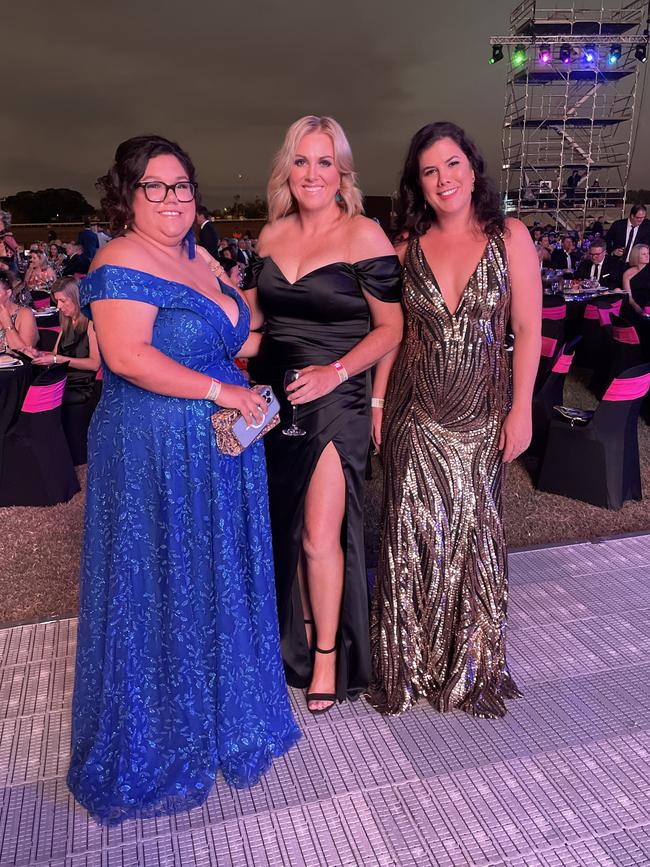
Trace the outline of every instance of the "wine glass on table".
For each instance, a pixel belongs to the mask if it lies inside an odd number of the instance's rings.
[[[295,437],[306,436],[306,431],[299,427],[297,423],[298,408],[294,405],[292,405],[292,422],[290,426],[282,430],[282,433],[287,436]],[[299,370],[291,369],[285,372],[283,383],[285,394],[289,385],[297,380],[300,374]]]

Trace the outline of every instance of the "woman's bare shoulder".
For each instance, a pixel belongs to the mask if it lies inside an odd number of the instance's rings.
[[[152,261],[150,256],[141,245],[133,242],[127,237],[119,237],[112,240],[99,250],[93,259],[90,273],[105,265],[131,268],[144,271],[151,270]]]
[[[351,218],[349,224],[349,238],[351,254],[351,258],[356,261],[387,255],[394,255],[395,251],[392,245],[381,226],[376,220],[360,215]]]
[[[504,236],[506,243],[511,243],[532,242],[530,231],[526,225],[519,219],[512,217],[506,217],[504,223]]]
[[[296,226],[296,219],[295,215],[291,215],[274,220],[266,224],[261,231],[258,240],[256,252],[261,256],[270,255],[270,251],[273,246],[290,232],[294,230]]]

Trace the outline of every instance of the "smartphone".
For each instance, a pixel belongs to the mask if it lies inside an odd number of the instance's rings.
[[[280,405],[271,387],[267,385],[255,385],[252,390],[264,397],[266,405],[266,409],[263,420],[248,427],[244,418],[240,417],[233,425],[232,429],[233,433],[243,448],[247,447],[257,438],[261,431],[280,410]]]

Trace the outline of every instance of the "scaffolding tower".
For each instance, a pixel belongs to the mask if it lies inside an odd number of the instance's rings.
[[[584,231],[589,217],[616,209],[623,216],[639,105],[637,93],[643,94],[650,13],[648,0],[590,0],[585,3],[568,0],[524,0],[511,12],[509,36],[490,38],[495,63],[505,49],[508,64],[503,139],[502,193],[507,213]]]

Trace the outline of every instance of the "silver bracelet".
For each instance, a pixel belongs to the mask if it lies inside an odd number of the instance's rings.
[[[221,390],[222,384],[220,381],[213,379],[212,378],[210,387],[207,394],[206,393],[205,399],[214,402],[216,402],[217,399]]]
[[[376,408],[383,408],[385,404],[385,399],[381,398],[372,397],[371,400],[371,407]]]

